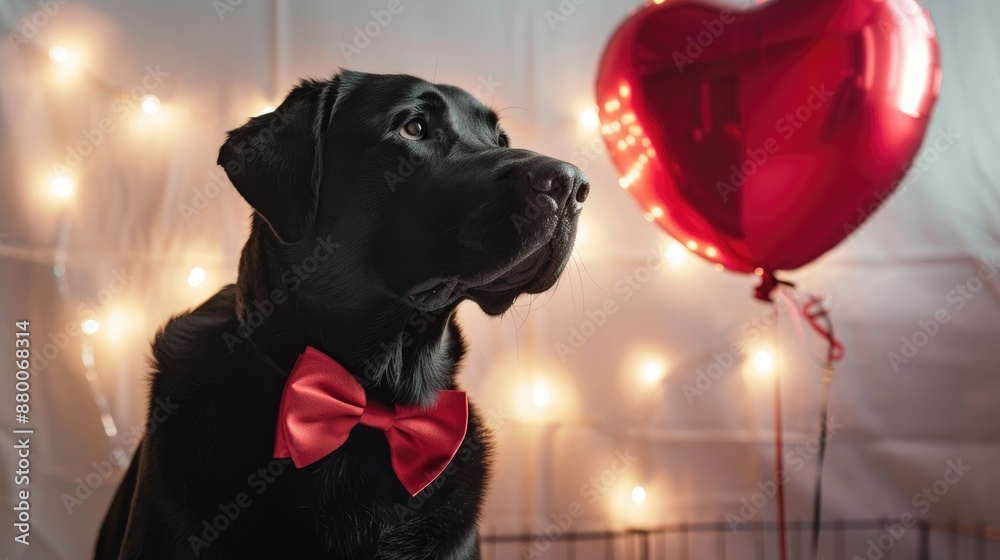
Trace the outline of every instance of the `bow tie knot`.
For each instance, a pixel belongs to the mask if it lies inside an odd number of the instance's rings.
[[[354,427],[360,424],[383,431],[389,444],[392,468],[407,491],[414,497],[440,475],[455,456],[465,437],[468,425],[468,403],[466,393],[458,391],[441,391],[435,404],[428,409],[381,403],[369,400],[361,384],[341,365],[315,348],[307,347],[297,360],[285,384],[279,408],[274,450],[274,458],[290,457],[298,469],[314,463],[333,452],[345,443]]]
[[[368,401],[359,419],[359,424],[378,429],[382,431],[388,431],[394,423],[396,416],[396,407],[383,404],[376,401]]]

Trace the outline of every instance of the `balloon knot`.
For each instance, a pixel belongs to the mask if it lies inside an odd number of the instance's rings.
[[[794,287],[794,284],[783,280],[777,279],[771,271],[765,270],[762,275],[760,284],[755,290],[755,294],[756,298],[763,301],[772,302],[772,292],[780,285],[785,285],[790,287]]]

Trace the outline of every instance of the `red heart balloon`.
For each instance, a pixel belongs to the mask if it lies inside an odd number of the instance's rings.
[[[690,0],[669,1],[637,9],[613,34],[602,57],[596,86],[603,135],[621,177],[620,182],[661,227],[697,254],[728,269],[761,274],[773,286],[773,270],[800,268],[837,244],[891,193],[909,166],[923,138],[940,83],[939,52],[930,15],[914,0],[776,0],[744,11]]]

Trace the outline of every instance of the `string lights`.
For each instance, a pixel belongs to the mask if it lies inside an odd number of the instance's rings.
[[[678,243],[674,242],[665,250],[665,260],[672,266],[677,267],[684,263],[686,256],[686,250]]]
[[[49,54],[50,59],[55,62],[60,64],[68,62],[70,56],[68,51],[65,47],[59,46],[55,46],[50,49]]]
[[[201,266],[197,266],[192,268],[188,276],[187,283],[192,287],[197,287],[204,283],[207,276],[206,272]]]
[[[642,367],[641,376],[642,380],[649,384],[653,384],[658,382],[663,379],[666,369],[663,363],[656,361],[649,361]]]
[[[600,119],[596,107],[594,108],[587,108],[582,111],[579,118],[581,126],[582,126],[586,129],[596,129],[600,124]]]
[[[160,111],[161,103],[158,97],[149,93],[148,95],[143,96],[140,102],[140,106],[145,113],[150,115],[154,115]]]
[[[48,189],[50,194],[57,199],[65,199],[70,197],[73,193],[73,183],[71,178],[65,174],[55,174],[49,181]]]
[[[532,395],[532,400],[535,405],[536,406],[542,409],[547,408],[551,403],[552,397],[548,388],[537,388]]]
[[[646,503],[647,498],[646,491],[643,486],[637,485],[632,489],[630,494],[632,502],[637,505],[642,505]]]
[[[85,334],[92,335],[99,331],[99,322],[93,319],[88,319],[83,321],[81,325],[81,329]]]
[[[588,107],[579,112],[579,126],[589,130],[599,130],[603,135],[616,137],[615,147],[621,151],[635,154],[635,163],[627,174],[619,178],[619,186],[627,189],[640,179],[644,170],[656,156],[650,140],[638,124],[635,114],[623,109],[623,101],[628,105],[631,91],[626,83],[619,88],[619,98],[607,101],[603,106],[605,117],[604,123],[598,107]],[[561,393],[557,395],[551,383],[544,379],[536,379],[527,390],[515,398],[521,403],[528,402],[538,416],[552,413],[553,408],[562,408],[573,396],[568,386],[560,386]],[[106,398],[100,391],[95,365],[93,345],[85,342],[82,357],[83,364],[100,410],[102,423],[108,437],[115,437],[118,432]],[[106,335],[113,341],[136,329],[136,318],[125,309],[116,309],[100,317],[105,324],[102,336]],[[663,250],[664,259],[671,267],[679,267],[686,262],[687,250],[698,251],[699,245],[694,239],[682,242],[673,242]],[[61,172],[52,176],[48,184],[48,193],[55,199],[67,199],[73,196],[75,188],[73,176]],[[640,365],[638,378],[641,383],[648,385],[659,383],[666,377],[667,366],[660,360],[650,360]],[[64,46],[57,45],[48,50],[48,57],[53,63],[64,67],[76,64],[80,58]],[[775,358],[769,351],[761,350],[752,356],[753,367],[759,374],[771,374],[775,368]],[[139,101],[139,106],[146,115],[157,115],[164,105],[156,95],[146,94]],[[189,270],[186,280],[189,287],[194,288],[201,287],[209,276],[202,266],[194,266]],[[630,501],[638,507],[647,503],[647,492],[643,485],[635,485],[629,492]],[[81,331],[89,336],[97,335],[102,326],[97,319],[90,318],[81,323]],[[665,209],[652,205],[645,216],[650,222],[665,216]],[[704,255],[715,258],[719,253],[715,247],[705,246]],[[262,115],[275,111],[275,106],[262,106],[258,114]],[[60,264],[53,269],[57,276],[65,275],[65,268]],[[167,112],[171,112],[174,106],[168,98]],[[654,485],[654,497],[660,495]],[[635,364],[630,367],[633,377]]]
[[[754,370],[758,373],[764,375],[770,375],[774,373],[776,361],[772,353],[766,350],[759,350],[754,354],[752,359]]]

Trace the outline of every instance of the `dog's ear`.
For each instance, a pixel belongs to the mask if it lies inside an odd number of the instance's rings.
[[[309,234],[315,222],[322,176],[324,138],[327,132],[340,89],[340,76],[323,82],[305,80],[292,90],[276,110],[253,118],[245,125],[229,132],[227,140],[220,149],[217,163],[223,167],[231,181],[241,195],[270,227],[281,242],[290,243],[299,241]]]

